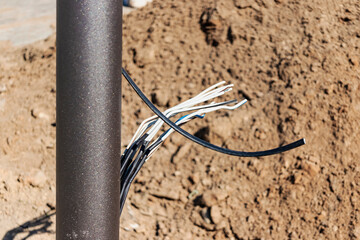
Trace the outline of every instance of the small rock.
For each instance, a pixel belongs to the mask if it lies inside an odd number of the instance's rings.
[[[302,174],[299,172],[298,172],[294,174],[294,184],[298,184],[301,183],[301,182],[303,178]]]
[[[164,217],[168,217],[168,213],[166,209],[160,206],[159,206],[155,208],[154,209],[155,216],[156,215]]]
[[[181,194],[179,198],[180,201],[184,203],[187,203],[188,201],[188,197],[186,195],[182,194]]]
[[[304,97],[305,95],[307,99],[310,100],[314,99],[316,96],[316,91],[314,89],[310,88],[311,89],[307,89],[304,93]]]
[[[139,192],[139,193],[133,195],[131,199],[131,204],[137,208],[143,211],[149,210],[148,209],[146,206],[147,202],[149,197],[147,193],[143,192]]]
[[[125,221],[125,223],[121,225],[121,229],[122,228],[126,231],[133,231],[138,230],[136,229],[140,227],[140,225],[138,223],[133,220],[127,220],[129,221]]]
[[[204,186],[208,187],[212,185],[212,180],[209,178],[203,178],[201,182],[203,186]]]
[[[210,207],[216,204],[217,202],[217,198],[215,194],[211,192],[205,192],[201,197],[201,203],[206,206]]]
[[[266,135],[265,131],[261,129],[256,129],[255,133],[254,134],[255,137],[262,140],[266,139],[267,136]]]
[[[310,70],[313,72],[317,72],[322,68],[321,63],[317,62],[315,62],[310,65]]]
[[[211,224],[208,208],[204,208],[204,209],[195,210],[191,212],[190,219],[193,223],[195,225],[203,228],[207,230],[212,231],[214,230],[215,226],[214,224]]]
[[[359,58],[355,56],[351,56],[349,59],[349,61],[352,65],[356,67],[359,66]]]
[[[36,119],[42,119],[48,121],[50,121],[50,115],[46,113],[46,111],[44,109],[40,108],[33,108],[31,111],[31,115]]]
[[[327,218],[327,213],[325,211],[321,211],[321,213],[317,216],[318,220],[322,221],[323,220]]]
[[[214,206],[216,204],[227,198],[228,196],[227,192],[220,190],[216,190],[214,191],[209,191],[205,192],[201,195],[200,202],[202,204],[208,207]]]
[[[182,189],[180,185],[174,185],[170,180],[166,179],[162,181],[159,187],[159,188],[154,189],[150,189],[149,192],[152,195],[159,198],[164,198],[170,200],[179,200],[181,194],[186,195],[185,190]]]
[[[132,229],[136,229],[139,228],[139,224],[137,223],[134,223],[130,224],[130,226]]]
[[[309,159],[308,160],[313,163],[316,164],[320,164],[320,160],[319,157],[313,156],[309,156]]]
[[[5,84],[1,84],[0,87],[0,94],[3,93],[5,93],[7,90],[7,88]]]
[[[226,238],[226,237],[223,231],[217,231],[217,232],[214,237],[215,240],[227,239]],[[218,228],[217,230],[219,230]]]
[[[46,184],[47,178],[45,174],[40,170],[32,169],[27,177],[25,177],[24,182],[34,187],[42,187]]]
[[[52,57],[55,51],[53,47],[47,49],[43,52],[43,56],[44,58],[48,58]]]
[[[222,219],[217,225],[216,223],[215,229],[218,230],[225,229],[227,227],[227,223],[226,220]]]
[[[187,154],[189,153],[191,145],[191,143],[185,143],[184,145],[180,147],[179,151],[177,153],[173,158],[173,162],[176,163],[184,159]]]
[[[299,134],[301,129],[301,126],[299,124],[295,123],[295,127],[294,125],[293,130],[294,134]]]
[[[325,87],[324,88],[324,93],[328,95],[334,93],[337,87],[335,84],[331,84]]]
[[[168,34],[165,38],[164,36],[164,42],[167,43],[172,43],[173,41],[173,37],[169,35]]]
[[[157,89],[151,94],[151,98],[153,103],[159,106],[166,106],[169,101],[169,95],[168,91],[161,91],[161,89]]]
[[[211,219],[214,224],[219,224],[222,220],[223,218],[221,214],[220,209],[218,205],[215,205],[211,207],[210,211],[210,215]]]
[[[138,66],[144,66],[148,64],[152,63],[156,61],[156,51],[153,46],[148,46],[141,49],[142,50],[135,52],[138,53],[134,56],[134,60]]]
[[[301,168],[306,172],[310,175],[308,176],[314,177],[319,173],[320,169],[321,168],[317,165],[313,163],[309,162],[305,162],[301,164]]]
[[[173,190],[168,190],[170,189],[165,190],[165,189],[163,190],[159,189],[158,191],[151,193],[153,195],[160,198],[163,198],[171,200],[179,200],[180,196],[179,191]]]
[[[199,182],[200,178],[199,173],[195,173],[193,174],[189,177],[189,181],[190,180],[192,184],[197,184]]]
[[[222,144],[228,139],[230,139],[232,135],[234,129],[232,129],[232,124],[225,124],[223,123],[229,120],[222,118],[217,118],[211,122],[211,141],[215,144],[221,145]]]
[[[303,109],[303,105],[302,107],[301,104],[298,102],[294,102],[296,101],[292,102],[290,106],[289,107],[289,108],[294,110],[298,112]]]

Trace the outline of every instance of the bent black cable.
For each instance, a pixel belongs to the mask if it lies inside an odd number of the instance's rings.
[[[149,142],[145,141],[141,146],[141,147],[134,161],[131,162],[125,173],[125,175],[122,179],[126,180],[127,179],[129,175],[131,175],[134,170],[136,167],[139,161],[146,150],[147,146]]]
[[[129,182],[125,185],[127,186],[123,186],[123,190],[121,195],[120,198],[121,199],[120,204],[120,216],[124,205],[126,201],[127,196],[131,185],[134,179],[137,175],[145,162],[150,152],[150,148],[148,148],[143,154],[140,160],[138,165],[132,175],[131,177],[130,175]]]
[[[130,164],[137,151],[143,144],[148,134],[145,134],[142,136],[133,143],[129,148],[125,150],[123,155],[121,158],[121,169],[120,176],[121,178],[123,174]]]
[[[120,178],[121,178],[132,161],[133,158],[135,154],[137,149],[132,148],[130,149],[126,149],[128,150],[126,155],[124,155],[124,161],[122,161],[121,165]]]
[[[146,161],[148,151],[146,149],[142,149],[145,151],[142,151],[140,150],[139,154],[134,162],[136,162],[136,163],[133,167],[132,171],[131,171],[126,174],[126,178],[125,180],[121,182],[120,204],[120,214],[121,214],[126,198],[132,182],[135,177],[143,165],[143,159],[145,159]]]
[[[225,154],[242,157],[255,157],[266,156],[280,153],[296,148],[305,144],[305,140],[304,138],[287,145],[277,148],[269,150],[253,152],[248,152],[232,150],[220,147],[207,142],[191,134],[179,127],[173,122],[166,117],[161,111],[154,106],[151,102],[142,92],[137,86],[131,78],[124,68],[122,68],[122,73],[131,86],[140,97],[153,112],[162,120],[168,125],[176,131],[188,139],[205,147]]]
[[[127,186],[132,175],[138,166],[139,164],[139,160],[142,159],[143,156],[146,150],[146,149],[148,142],[145,142],[141,147],[136,158],[130,165],[124,175],[121,179],[121,191],[120,196],[122,197],[125,189],[124,186]]]

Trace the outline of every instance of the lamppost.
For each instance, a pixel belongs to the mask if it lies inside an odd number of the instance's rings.
[[[56,236],[57,240],[68,239],[119,239],[120,154],[121,93],[122,27],[122,0],[57,0],[57,134],[56,185],[57,189],[56,206],[57,211],[56,228]]]

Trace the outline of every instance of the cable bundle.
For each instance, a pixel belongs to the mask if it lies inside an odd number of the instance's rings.
[[[137,130],[121,157],[121,170],[120,175],[121,179],[120,212],[121,213],[131,184],[143,165],[152,155],[172,132],[176,131],[191,140],[205,147],[225,154],[243,157],[252,157],[265,156],[284,152],[305,144],[305,138],[287,145],[277,148],[269,150],[256,152],[245,152],[226,149],[209,143],[190,134],[179,127],[193,119],[198,118],[204,118],[205,114],[222,109],[233,110],[246,103],[246,99],[238,103],[234,100],[217,103],[213,102],[206,104],[205,103],[232,90],[233,84],[222,86],[226,83],[224,81],[214,85],[203,91],[194,97],[161,113],[140,90],[125,70],[121,69],[125,78],[140,97],[156,115],[153,116],[143,121]],[[165,122],[170,128],[154,140],[153,140]],[[175,123],[168,119],[180,113],[191,112],[179,118]]]
[[[164,124],[164,122],[155,115],[142,122],[126,149],[121,157],[121,211],[122,209],[130,186],[132,182],[142,166],[169,136],[169,135],[175,131],[171,128],[166,131],[154,140],[156,135]],[[205,114],[211,112],[222,109],[233,110],[246,103],[246,99],[238,103],[234,100],[217,103],[214,101],[208,104],[204,104],[205,102],[210,101],[232,90],[232,84],[224,86],[225,82],[223,81],[208,88],[196,96],[165,111],[162,113],[168,118],[173,117],[180,113],[191,112],[179,118],[175,123],[178,127],[196,118],[204,118]]]

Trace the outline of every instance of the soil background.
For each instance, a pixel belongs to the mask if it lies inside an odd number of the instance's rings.
[[[360,239],[360,149],[359,127],[360,123],[360,3],[355,0],[319,1],[262,0],[184,1],[156,1],[123,17],[123,65],[143,91],[163,110],[193,96],[211,85],[223,80],[236,84],[228,98],[249,99],[248,103],[236,111],[223,111],[207,114],[203,120],[194,120],[183,128],[212,143],[233,149],[252,151],[270,149],[306,137],[306,146],[279,155],[257,158],[240,158],[222,155],[194,144],[175,133],[144,166],[133,184],[121,218],[120,233],[122,239]],[[43,41],[21,47],[14,47],[6,43],[0,43],[0,236],[4,239],[55,239],[55,95],[55,64],[56,52],[55,35]],[[152,114],[124,80],[122,100],[122,149],[126,146],[140,122]]]

